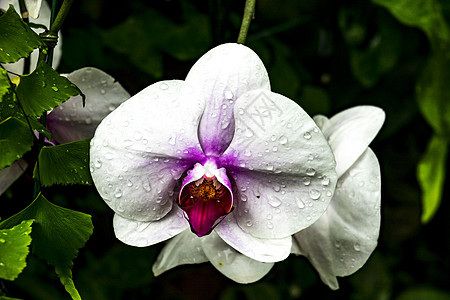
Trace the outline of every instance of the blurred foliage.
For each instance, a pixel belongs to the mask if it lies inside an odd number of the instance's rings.
[[[100,198],[92,186],[50,187],[45,189],[48,199],[58,205],[91,214],[95,230],[85,247],[81,249],[73,270],[75,283],[83,299],[399,299],[450,299],[450,218],[450,203],[439,200],[448,198],[450,185],[446,176],[450,112],[449,36],[450,2],[443,0],[346,0],[284,0],[259,0],[246,44],[259,55],[267,68],[273,90],[295,100],[309,113],[331,115],[351,106],[363,104],[377,105],[386,111],[387,120],[380,134],[371,145],[380,160],[382,175],[382,224],[379,245],[364,267],[353,275],[339,279],[341,289],[333,292],[325,286],[308,262],[300,257],[291,257],[275,266],[263,280],[251,285],[238,285],[224,277],[208,264],[177,267],[155,279],[151,272],[151,266],[162,245],[145,248],[132,248],[117,241],[112,230],[112,212]],[[105,0],[80,0],[75,2],[63,27],[63,59],[58,71],[64,74],[85,66],[97,67],[109,73],[133,94],[160,79],[183,79],[196,59],[212,47],[220,43],[236,41],[243,9],[242,1],[211,0],[207,2],[180,0],[146,2],[131,0],[119,6]],[[8,296],[26,299],[69,299],[51,268],[33,255],[28,255],[26,268],[14,282],[3,282]],[[31,191],[23,187],[30,185],[33,170],[27,170],[26,174],[1,196],[1,202],[9,205],[0,212],[1,219],[6,219],[30,203]]]

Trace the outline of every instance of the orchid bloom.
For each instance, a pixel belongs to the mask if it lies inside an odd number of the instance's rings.
[[[31,18],[30,22],[40,24],[45,26],[48,28],[50,23],[51,11],[50,7],[46,1],[38,0],[25,0],[25,4],[29,12]],[[54,50],[53,61],[52,67],[56,69],[60,62],[62,54],[62,37],[60,31],[58,34],[58,42]],[[21,59],[15,63],[3,64],[3,66],[6,70],[15,74],[19,75],[23,74],[24,66],[24,59]],[[14,7],[16,12],[20,14],[19,1],[17,0],[0,0],[0,9],[7,10],[11,3]],[[36,48],[30,55],[30,69],[33,70],[36,68],[39,52]],[[32,28],[32,30],[39,34],[44,31],[39,28]]]
[[[315,120],[328,140],[336,159],[336,167],[338,179],[335,193],[325,213],[312,225],[295,234],[293,238],[293,253],[306,256],[319,273],[321,280],[332,289],[338,289],[339,287],[336,276],[346,276],[355,272],[364,265],[376,246],[380,227],[380,210],[381,188],[380,169],[378,161],[374,153],[368,146],[380,129],[385,119],[385,114],[381,109],[371,106],[358,106],[337,114],[330,119],[323,116],[315,116]]]
[[[380,171],[377,159],[368,146],[381,127],[385,117],[381,109],[369,106],[360,106],[345,111],[329,119],[323,116],[316,116],[314,119],[328,140],[335,155],[339,179],[334,195],[326,212],[314,224],[294,235],[292,253],[302,254],[308,257],[319,272],[324,282],[333,289],[338,289],[336,276],[347,276],[358,270],[366,261],[376,246],[380,225]],[[238,252],[216,237],[206,237],[202,240],[194,239],[192,233],[186,231],[171,240],[162,251],[152,269],[156,276],[178,265],[205,262],[209,260],[226,276],[240,283],[250,283],[258,280],[269,272],[274,263],[261,263]],[[226,266],[233,265],[233,267],[223,267],[220,262],[225,260],[229,262]],[[211,244],[217,244],[212,249]],[[207,257],[206,252],[212,252]]]
[[[270,263],[285,259],[290,253],[293,234],[311,225],[324,213],[333,194],[336,181],[334,157],[326,140],[312,119],[292,100],[270,91],[269,79],[263,63],[251,49],[239,44],[224,44],[210,50],[195,63],[184,81],[176,80],[161,81],[151,85],[125,102],[101,122],[91,142],[90,157],[92,178],[100,195],[115,213],[113,223],[116,237],[126,244],[144,247],[175,237],[168,245],[162,256],[176,259],[170,252],[186,250],[185,261],[167,262],[172,265],[210,260],[219,269],[228,269],[228,274],[241,272],[232,265],[231,254],[238,252],[261,263]],[[154,267],[155,273],[162,273],[167,267]],[[184,243],[195,245],[193,252]]]
[[[52,144],[61,144],[91,138],[100,121],[124,101],[130,97],[129,93],[112,77],[99,69],[87,67],[75,71],[67,75],[68,79],[82,90],[86,97],[86,105],[83,107],[81,96],[74,96],[58,106],[47,115],[47,129],[51,132],[54,139]],[[26,169],[28,165],[25,160],[19,159],[10,166],[0,170],[0,195],[17,179],[21,176]]]

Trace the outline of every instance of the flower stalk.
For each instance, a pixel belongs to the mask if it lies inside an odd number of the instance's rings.
[[[254,13],[256,0],[247,0],[245,6],[244,11],[244,15],[242,21],[237,43],[241,44],[245,44],[245,43],[250,25],[251,21],[254,17]]]

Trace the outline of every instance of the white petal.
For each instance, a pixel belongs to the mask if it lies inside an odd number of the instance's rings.
[[[385,119],[385,114],[383,110],[377,107],[371,106],[358,106],[343,111],[330,118],[328,126],[322,132],[328,140],[335,156],[336,160],[336,172],[339,177],[358,159],[378,133]]]
[[[97,128],[95,135],[91,142],[90,154],[91,174],[97,189],[102,197],[114,211],[124,217],[138,221],[152,221],[160,219],[169,212],[173,204],[176,194],[174,190],[183,172],[197,161],[201,161],[203,157],[197,137],[197,125],[203,108],[197,103],[177,100],[182,81],[173,80],[158,82],[148,87],[125,102],[105,118]]]
[[[99,124],[106,116],[123,102],[130,98],[130,94],[112,77],[106,73],[96,68],[87,67],[75,71],[66,76],[69,80],[79,87],[82,92],[86,95],[86,104],[84,108],[81,96],[72,97],[53,110],[47,117],[47,125],[57,143],[66,143],[79,140],[91,138],[94,134],[95,130]]]
[[[226,217],[215,229],[218,235],[228,244],[241,253],[255,260],[262,262],[274,262],[281,261],[287,258],[291,251],[292,240],[291,236],[281,239],[258,239],[243,231],[237,223],[232,212],[232,214]]]
[[[189,264],[195,264],[209,261],[208,260],[203,251],[201,244],[201,238],[193,234],[189,229],[182,232],[167,242],[167,243],[160,253],[152,268],[154,276],[158,276],[168,270],[180,265]]]
[[[220,155],[226,148],[233,136],[234,132],[233,107],[236,100],[245,92],[255,89],[270,89],[270,86],[267,72],[262,62],[256,54],[248,47],[238,44],[223,44],[212,49],[200,58],[194,65],[187,76],[186,81],[187,94],[191,97],[196,97],[205,101],[206,105],[199,129],[199,139],[206,154]]]
[[[234,179],[237,187],[235,194],[235,212],[238,223],[243,230],[259,238],[285,238],[312,224],[322,215],[331,199],[336,182],[334,157],[326,140],[312,119],[296,104],[284,96],[269,91],[259,90],[247,93],[239,98],[235,107],[236,133],[230,146],[221,158],[221,162]]]
[[[326,130],[324,129],[328,128],[330,122],[328,118],[325,116],[321,115],[317,115],[313,117],[314,122],[315,122],[321,131]]]
[[[300,252],[308,258],[319,273],[323,281],[333,289],[338,289],[336,276],[347,276],[361,268],[376,247],[380,226],[380,200],[381,196],[380,175],[380,170],[377,158],[369,147],[349,170],[339,180],[335,194],[326,212],[316,223],[294,235],[294,240],[298,247]]]
[[[31,18],[38,19],[42,1],[43,0],[25,0],[25,4]]]
[[[0,195],[4,193],[25,171],[28,165],[26,161],[22,159],[18,159],[20,160],[15,161],[12,165],[7,167],[0,170]]]
[[[39,17],[33,20],[30,20],[31,22],[39,24],[44,25],[48,28],[50,23],[51,10],[49,5],[46,1],[42,1]],[[58,34],[58,42],[54,50],[53,61],[52,67],[55,69],[59,66],[62,54],[62,36],[60,31]],[[22,75],[24,66],[24,59],[20,59],[20,60],[14,63],[7,64],[3,64],[3,66],[6,70],[14,73],[15,74]],[[14,0],[10,1],[0,0],[0,8],[7,10],[9,5],[9,4],[13,4],[16,11],[20,16],[19,4],[18,0]],[[32,71],[36,68],[38,59],[39,52],[36,48],[31,54],[30,65],[30,70]],[[35,28],[31,29],[38,34],[44,31],[43,29]]]
[[[146,247],[166,240],[189,228],[189,225],[178,208],[174,207],[171,212],[162,219],[158,221],[146,222],[135,221],[124,218],[117,214],[114,215],[113,224],[114,230],[117,238],[126,244],[139,247]]]
[[[252,259],[236,251],[226,243],[213,231],[210,235],[202,238],[202,242],[203,250],[207,257],[214,267],[227,277],[239,283],[244,283],[242,284],[251,283],[257,281],[267,274],[273,266],[273,263],[263,263]]]

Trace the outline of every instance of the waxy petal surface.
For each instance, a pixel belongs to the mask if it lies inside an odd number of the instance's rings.
[[[72,97],[54,109],[47,117],[47,125],[57,143],[66,143],[91,138],[100,122],[113,110],[126,100],[130,98],[130,94],[112,77],[106,73],[98,69],[90,67],[86,67],[70,73],[67,77],[71,82],[78,86],[86,96],[85,106],[84,108],[81,96],[76,96]]]
[[[243,230],[257,238],[282,238],[287,237],[312,224],[324,213],[333,194],[336,178],[334,157],[326,140],[312,119],[293,101],[281,95],[266,90],[257,90],[243,94],[235,104],[236,131],[232,143],[220,159],[220,164],[225,167],[234,179],[236,184],[235,199],[236,206],[234,212],[238,223]]]
[[[15,161],[12,165],[7,167],[0,170],[0,195],[4,193],[25,171],[28,165],[28,163],[24,160],[22,159],[18,159],[20,160]]]
[[[91,142],[90,154],[91,174],[98,191],[107,204],[119,215],[130,220],[143,221],[155,221],[161,219],[170,211],[177,196],[175,188],[182,174],[196,162],[204,158],[196,135],[199,119],[204,108],[197,102],[179,101],[178,96],[182,81],[171,80],[159,82],[148,87],[125,102],[105,118],[98,127],[94,137]]]
[[[233,213],[225,218],[216,228],[215,231],[227,244],[231,246],[239,252],[247,256],[252,259],[262,262],[276,262],[281,261],[287,258],[291,252],[292,240],[291,236],[280,239],[259,239],[254,237],[243,231],[237,223],[237,222]]]
[[[183,98],[188,97],[193,97],[198,98],[206,103],[205,110],[200,123],[199,130],[199,138],[205,153],[213,155],[220,155],[227,147],[233,138],[234,132],[234,128],[233,108],[236,101],[243,93],[256,89],[270,89],[269,79],[265,68],[261,60],[250,48],[237,44],[224,44],[214,48],[209,51],[198,60],[191,69],[186,78],[185,83],[185,88],[182,94]]]
[[[214,230],[211,234],[201,239],[204,253],[216,269],[229,278],[239,283],[244,283],[242,284],[251,283],[257,281],[267,274],[273,266],[273,263],[265,263],[254,260],[238,252],[220,238]]]
[[[135,221],[124,218],[117,214],[114,215],[113,224],[114,230],[117,238],[126,244],[139,247],[146,247],[169,239],[187,229],[189,225],[182,215],[181,211],[175,206],[164,218],[158,221],[148,222]]]
[[[187,264],[195,264],[209,261],[208,260],[203,251],[202,246],[201,239],[189,230],[185,230],[167,242],[167,243],[161,251],[152,268],[154,276],[157,276],[177,266]]]
[[[39,17],[42,1],[43,0],[25,0],[25,4],[31,18],[37,19]]]
[[[385,114],[383,110],[377,107],[371,106],[358,106],[343,111],[333,116],[322,130],[332,149],[336,159],[336,170],[338,177],[345,173],[349,168],[362,154],[378,133],[385,119]]]
[[[294,251],[307,257],[319,273],[323,282],[333,289],[338,289],[338,284],[336,276],[346,276],[353,273],[363,266],[376,246],[380,227],[380,209],[381,189],[380,170],[377,158],[369,147],[349,170],[339,179],[336,191],[326,213],[319,220],[309,227],[299,232],[294,235]]]

